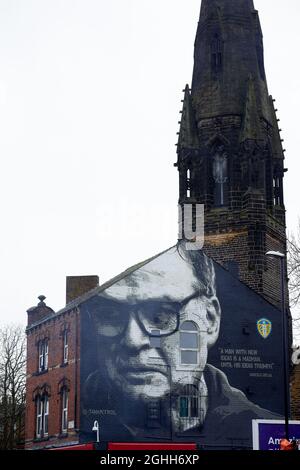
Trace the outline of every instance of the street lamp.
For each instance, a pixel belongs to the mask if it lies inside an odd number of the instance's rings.
[[[96,432],[97,434],[96,442],[99,443],[99,425],[98,421],[94,421],[94,425],[93,426],[92,431]]]
[[[284,405],[285,427],[285,437],[288,441],[289,439],[289,382],[287,359],[288,344],[287,337],[287,324],[286,320],[285,299],[285,256],[283,253],[275,251],[268,251],[265,255],[279,259],[280,259],[281,275],[281,307],[283,318],[282,336],[283,356],[284,382]]]

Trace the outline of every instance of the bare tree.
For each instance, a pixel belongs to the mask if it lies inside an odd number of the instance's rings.
[[[293,321],[294,341],[295,339],[298,343],[300,339],[300,222],[299,220],[298,225],[297,235],[291,234],[289,237],[287,246],[288,250],[288,262],[287,262],[289,282],[289,290],[290,300],[293,316]]]
[[[0,449],[12,449],[17,447],[24,439],[24,424],[25,402],[26,359],[26,340],[24,330],[21,326],[8,325],[0,329]]]

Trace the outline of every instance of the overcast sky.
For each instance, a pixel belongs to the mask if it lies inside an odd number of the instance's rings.
[[[0,260],[0,322],[26,322],[26,309],[37,303],[37,295],[47,295],[46,302],[56,311],[65,305],[65,276],[99,274],[101,283],[133,264],[157,253],[176,243],[177,223],[178,176],[173,164],[176,160],[175,143],[184,84],[192,82],[193,48],[201,0],[0,0],[0,197],[1,205]],[[289,230],[295,230],[299,213],[299,160],[300,136],[299,127],[300,89],[299,84],[300,0],[256,0],[264,35],[266,69],[270,94],[276,98],[289,171],[285,179],[285,196]]]

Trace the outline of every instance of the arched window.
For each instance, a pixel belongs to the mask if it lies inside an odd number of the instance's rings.
[[[227,154],[224,150],[222,145],[216,151],[213,157],[212,162],[212,168],[214,183],[214,196],[215,206],[223,206],[227,205],[228,201],[228,159]]]
[[[186,365],[198,364],[199,358],[198,359],[199,351],[199,345],[198,330],[196,324],[190,321],[185,321],[180,327],[180,360],[181,364],[188,364]]]
[[[69,340],[68,330],[66,328],[63,333],[63,364],[67,364],[68,362],[69,343],[68,339]]]
[[[274,206],[279,206],[283,205],[283,187],[282,178],[276,174],[273,178],[273,198]]]
[[[65,387],[64,387],[61,392],[62,410],[61,429],[62,433],[67,433],[68,429],[68,410],[69,394],[68,389]]]
[[[48,436],[48,430],[49,408],[49,398],[47,394],[42,394],[44,395],[37,395],[36,400],[36,438],[43,438]]]
[[[68,413],[69,401],[70,385],[70,381],[66,378],[65,377],[59,382],[58,387],[58,393],[60,394],[61,412],[61,433],[64,434],[68,432]]]
[[[46,338],[44,339],[39,341],[38,346],[38,354],[39,358],[38,369],[39,372],[43,372],[47,370],[48,368],[48,339]]]

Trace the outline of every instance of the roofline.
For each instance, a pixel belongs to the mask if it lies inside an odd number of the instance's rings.
[[[142,267],[148,264],[160,256],[177,247],[177,244],[169,248],[152,257],[147,259],[128,268],[124,271],[118,275],[112,278],[101,285],[96,287],[70,302],[64,307],[53,314],[46,317],[40,321],[32,324],[28,327],[26,327],[26,332],[27,332],[39,325],[43,324],[50,320],[54,319],[63,314],[71,310],[78,308],[81,304],[89,299],[94,296],[104,291],[111,286],[117,282],[127,277]],[[263,296],[259,294],[253,289],[240,279],[236,277],[220,263],[206,253],[204,247],[203,251],[208,258],[209,258],[223,270],[227,272],[230,276],[242,284],[253,293],[261,298],[271,306],[279,311],[281,310],[273,304],[267,299]]]
[[[177,247],[177,244],[149,258],[126,269],[118,275],[112,278],[101,285],[94,288],[70,302],[64,307],[53,314],[46,317],[39,321],[32,324],[26,328],[26,332],[27,332],[39,325],[56,318],[61,315],[71,310],[78,308],[81,304],[89,299],[94,296],[102,292],[117,282],[127,277],[142,267],[148,264],[160,256]]]

